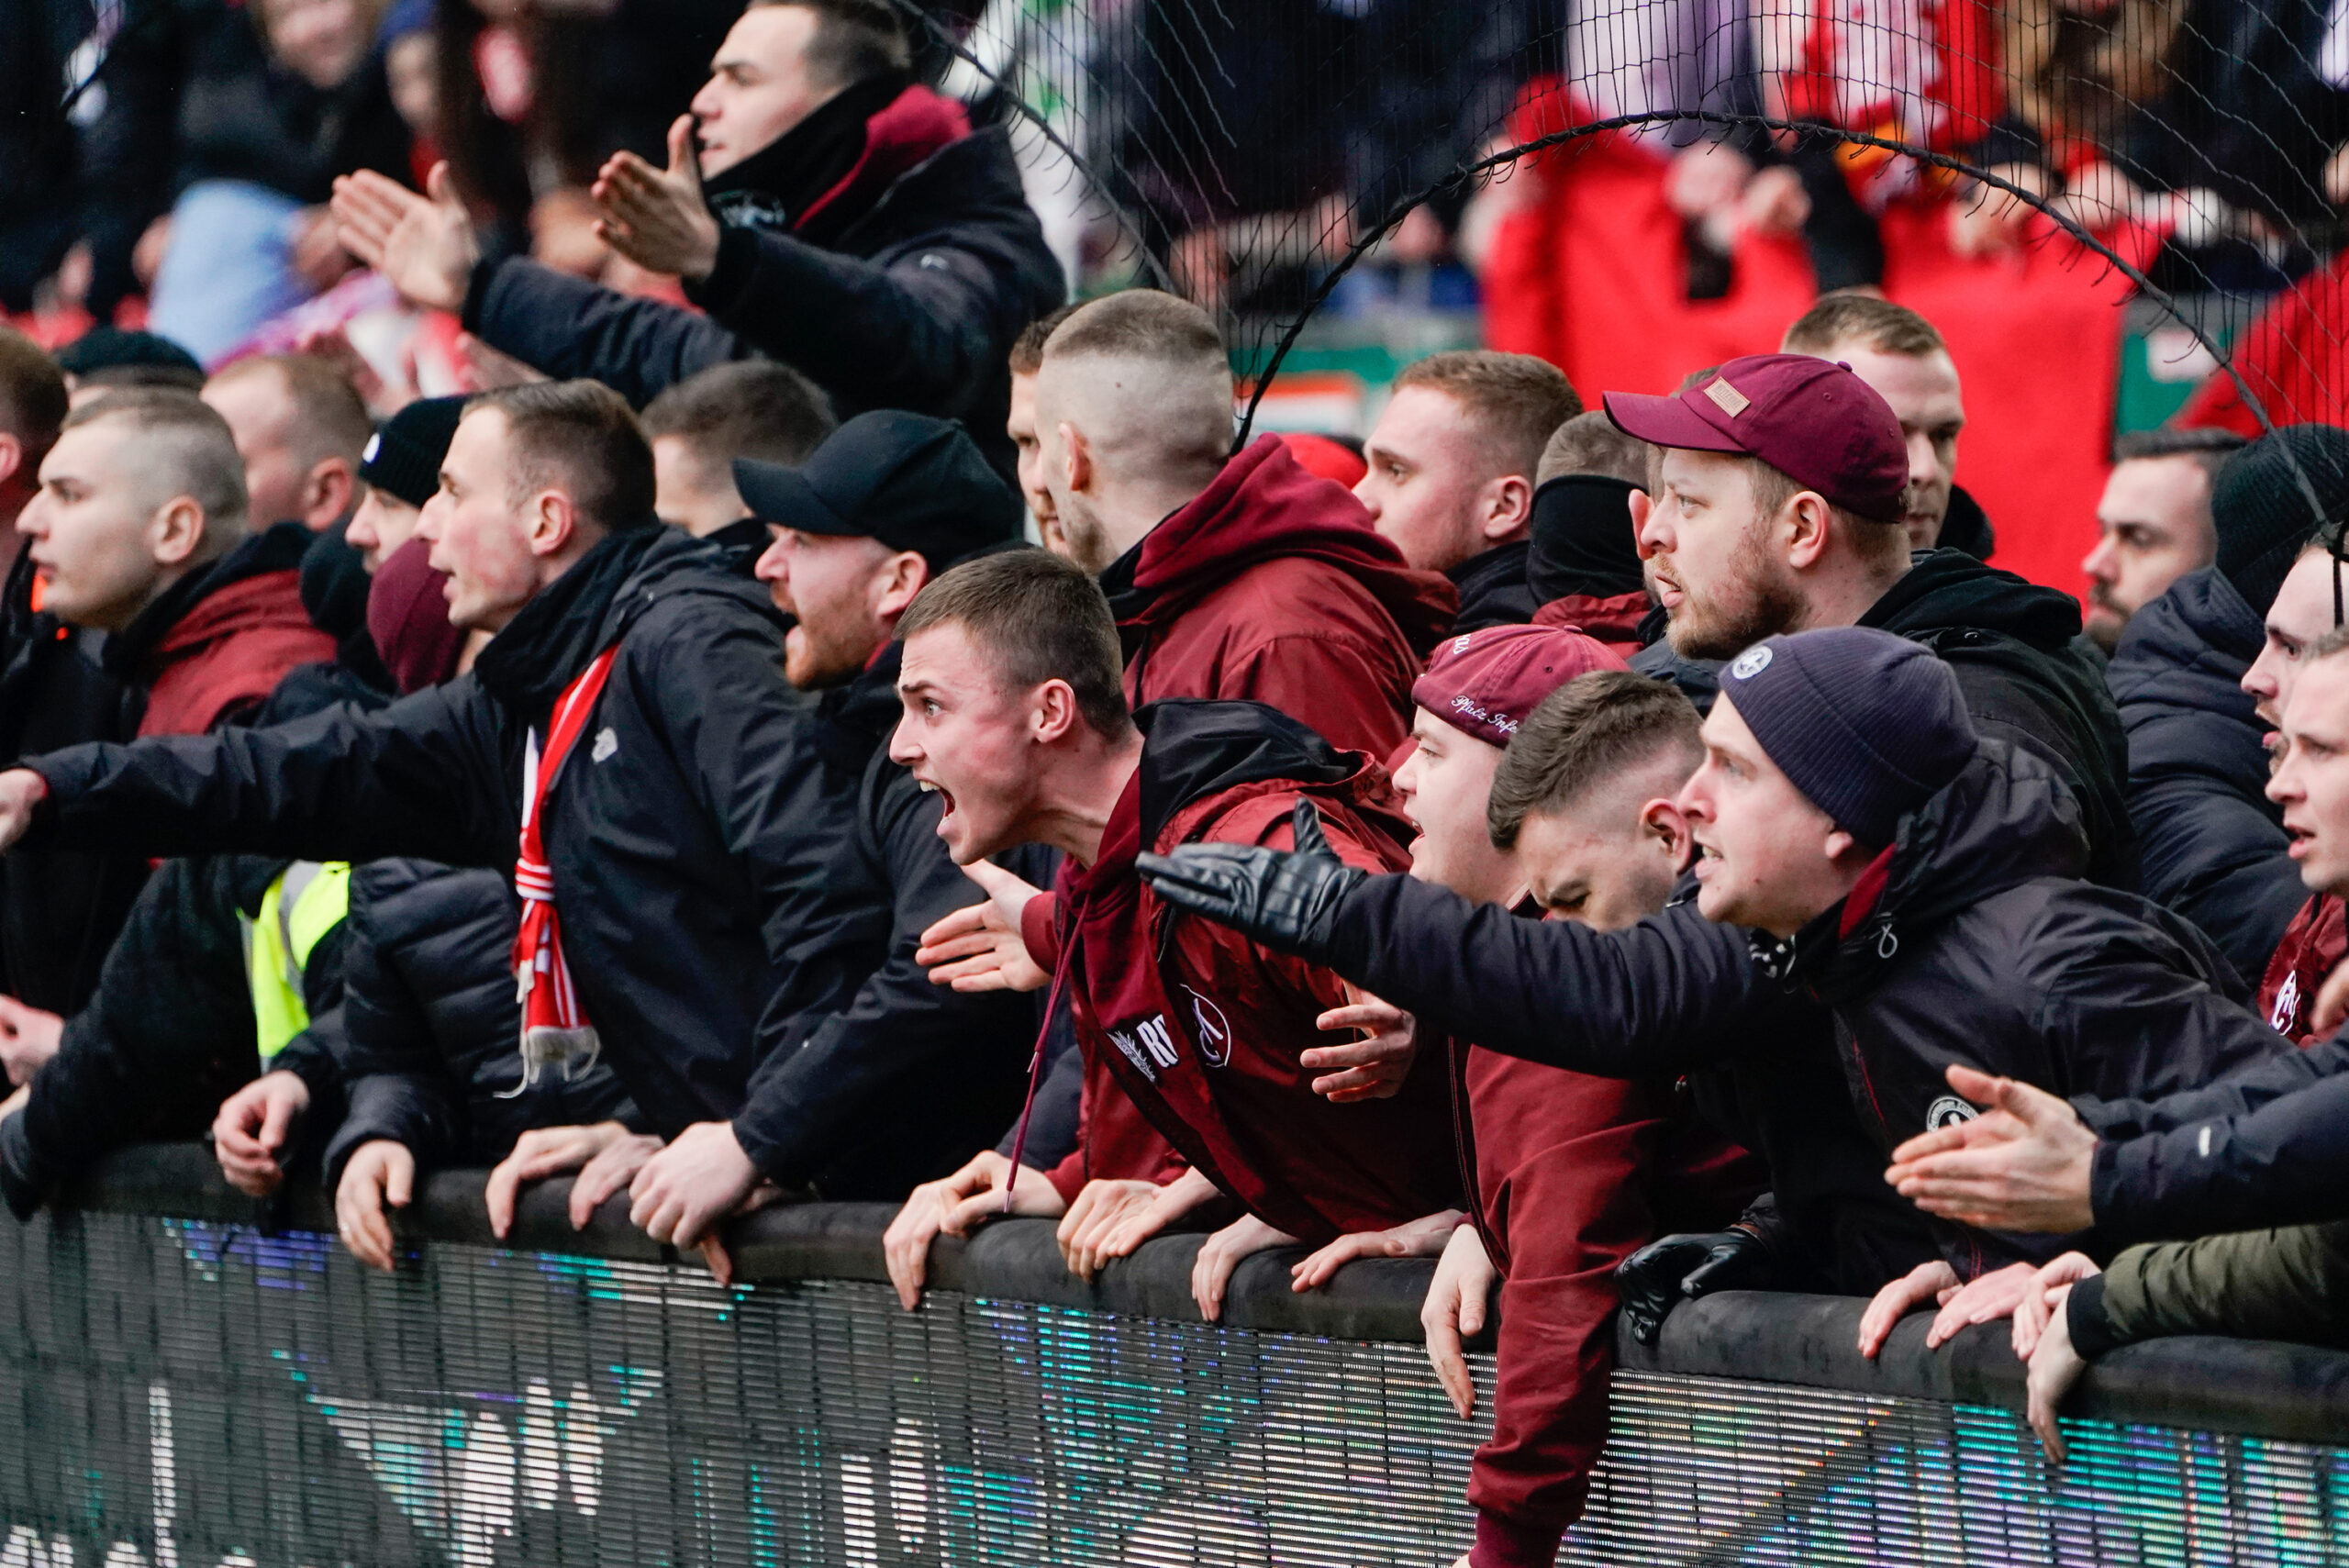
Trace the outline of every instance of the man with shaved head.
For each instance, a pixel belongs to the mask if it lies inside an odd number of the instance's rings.
[[[1300,719],[1338,747],[1385,758],[1405,740],[1411,680],[1453,618],[1457,597],[1440,573],[1413,570],[1398,549],[1375,532],[1364,506],[1339,484],[1309,474],[1275,437],[1231,455],[1233,384],[1225,344],[1205,310],[1168,294],[1132,289],[1079,308],[1046,341],[1034,391],[1040,473],[1072,559],[1101,579],[1127,648],[1126,694],[1135,706],[1167,696],[1259,700]]]

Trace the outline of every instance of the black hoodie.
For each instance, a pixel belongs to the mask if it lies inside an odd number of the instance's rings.
[[[782,625],[763,590],[731,573],[724,550],[650,524],[609,537],[519,611],[466,675],[366,716],[343,707],[275,728],[76,749],[37,760],[52,793],[39,812],[34,841],[113,843],[159,854],[237,851],[356,862],[402,855],[510,873],[517,851],[525,741],[562,690],[607,646],[619,652],[586,733],[548,792],[544,832],[571,971],[611,1064],[651,1127],[663,1133],[737,1113],[758,1061],[783,1044],[800,1013],[838,1007],[879,960],[878,890],[852,875],[836,852],[852,829],[857,779],[825,764],[809,706],[782,681]]]

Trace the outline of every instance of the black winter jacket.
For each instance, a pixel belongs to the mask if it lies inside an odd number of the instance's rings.
[[[90,1001],[109,951],[150,872],[143,856],[29,846],[0,859],[0,989],[32,1006],[70,1017]],[[0,594],[0,758],[16,758],[86,741],[126,741],[135,736],[144,702],[142,693],[103,669],[98,657],[99,634],[75,630],[30,609],[31,560],[22,552]]]
[[[1944,1068],[1956,1062],[2066,1093],[2127,1092],[2153,1083],[2184,1089],[2289,1048],[2239,1000],[2240,982],[2199,931],[2143,899],[2075,880],[2087,857],[2075,801],[2036,756],[1988,740],[1961,777],[1901,822],[1881,894],[1862,916],[1839,907],[1785,945],[1709,922],[1686,904],[1619,933],[1524,920],[1397,877],[1370,878],[1341,902],[1326,962],[1351,981],[1487,1048],[1578,1071],[1618,1077],[1681,1071],[1738,1057],[1784,1039],[1799,986],[1829,1006],[1852,1101],[1881,1155],[1917,1132],[1975,1114],[1946,1089]],[[2047,1240],[1986,1236],[1943,1227],[1943,1252],[1965,1278],[2019,1258],[2049,1256]]]
[[[517,851],[525,740],[563,690],[606,646],[620,651],[585,735],[549,791],[543,829],[571,970],[610,1062],[655,1131],[737,1114],[757,1062],[785,1042],[795,1018],[838,1007],[881,959],[873,917],[882,895],[840,863],[835,848],[851,833],[856,779],[827,765],[811,709],[781,679],[781,622],[762,589],[728,572],[725,553],[656,524],[613,534],[524,607],[485,650],[472,673],[367,715],[343,707],[276,728],[75,749],[37,760],[52,794],[37,814],[37,838],[67,846],[103,841],[166,855],[231,850],[360,862],[398,854],[510,873]]]
[[[640,406],[669,385],[715,364],[764,355],[801,370],[831,395],[841,418],[874,408],[898,408],[960,419],[999,471],[1011,473],[1015,456],[1004,426],[1008,413],[1008,350],[1026,324],[1062,304],[1066,284],[1022,191],[1018,168],[1000,131],[983,131],[955,141],[895,180],[826,248],[774,230],[725,227],[716,272],[690,292],[706,317],[657,301],[629,297],[523,260],[485,261],[475,270],[462,312],[466,328],[495,347],[558,378],[585,376],[607,382]]]
[[[2154,1099],[2076,1097],[2072,1104],[2100,1139],[2092,1166],[2091,1200],[2099,1236],[2120,1243],[2349,1219],[2349,1029],[2327,1042],[2264,1058],[2198,1089]]]
[[[341,1029],[335,1053],[349,1107],[325,1151],[325,1179],[331,1190],[351,1153],[366,1141],[386,1139],[407,1145],[423,1169],[444,1164],[495,1164],[531,1128],[620,1120],[635,1126],[640,1118],[608,1065],[543,1073],[535,1085],[519,1093],[522,1076],[512,951],[519,922],[519,902],[507,882],[492,870],[461,870],[417,860],[389,858],[356,869],[352,875]]]
[[[2188,574],[2132,617],[2107,674],[2128,737],[2129,805],[2140,835],[2144,894],[2199,924],[2249,982],[2259,982],[2292,918],[2310,896],[2291,860],[2277,810],[2264,796],[2270,773],[2262,740],[2265,729],[2240,682],[2264,643],[2262,619],[2214,567]]]
[[[849,877],[886,888],[888,902],[878,909],[888,954],[842,1008],[797,1019],[782,1049],[764,1060],[733,1126],[741,1146],[763,1173],[787,1188],[809,1188],[829,1200],[900,1200],[912,1186],[949,1173],[992,1141],[1020,1109],[1036,1029],[1037,998],[1012,993],[963,994],[931,983],[913,958],[921,932],[944,916],[981,901],[983,893],[952,862],[936,830],[941,805],[885,755],[885,740],[902,709],[895,689],[901,651],[894,644],[852,684],[826,695],[822,710],[835,735],[867,753],[853,831],[841,846]],[[1031,883],[1049,887],[1056,856],[1023,849],[1000,862]]]
[[[2123,790],[2129,749],[2099,663],[2085,646],[2076,600],[1985,564],[1953,548],[1915,554],[1912,566],[1857,622],[1893,632],[1931,649],[1951,666],[1979,732],[2028,749],[2048,762],[2078,800],[2091,849],[2088,875],[2103,884],[2134,890],[2139,883],[2137,846]],[[1679,684],[1705,711],[1718,691],[1717,662],[1682,659],[1660,640],[1632,658],[1634,670]]]
[[[1542,603],[1529,583],[1528,574],[1532,547],[1531,540],[1521,540],[1487,550],[1446,573],[1458,592],[1460,610],[1453,629],[1457,635],[1497,626],[1528,624]]]

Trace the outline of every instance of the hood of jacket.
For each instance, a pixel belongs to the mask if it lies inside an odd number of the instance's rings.
[[[1537,608],[1529,624],[1583,631],[1627,660],[1642,651],[1641,627],[1652,606],[1643,589],[1612,595],[1570,594],[1550,601]]]
[[[1193,699],[1166,699],[1142,706],[1134,717],[1145,739],[1138,776],[1141,841],[1156,846],[1175,818],[1212,798],[1253,784],[1279,781],[1286,784],[1328,788],[1341,784],[1364,771],[1364,759],[1334,749],[1316,732],[1275,709],[1261,704]]]
[[[2248,724],[2257,724],[2253,699],[2239,683],[2262,649],[2265,634],[2263,620],[2217,567],[2206,567],[2182,576],[2166,591],[2132,616],[2109,668],[2109,684],[2126,717],[2129,705],[2141,702],[2214,713]]]
[[[1459,610],[1451,630],[1456,635],[1499,626],[1527,624],[1542,603],[1528,579],[1532,543],[1527,539],[1491,548],[1443,573],[1454,584]]]
[[[1208,593],[1268,557],[1300,556],[1321,561],[1345,572],[1370,591],[1397,620],[1412,650],[1423,659],[1450,629],[1457,611],[1457,593],[1442,575],[1409,568],[1397,548],[1375,531],[1359,502],[1339,485],[1307,472],[1278,436],[1265,435],[1231,459],[1204,492],[1163,520],[1102,573],[1102,585],[1131,649],[1151,628],[1175,617]]]
[[[2032,584],[2013,573],[1989,566],[1956,549],[1943,548],[1915,555],[1911,568],[1861,617],[1858,625],[1877,628],[1920,640],[1943,628],[2003,633],[2045,654],[2062,655],[2084,629],[2077,602],[2066,594]]]
[[[248,538],[207,568],[187,574],[172,585],[120,632],[106,639],[103,655],[106,670],[118,677],[144,681],[161,660],[262,620],[273,625],[283,621],[287,606],[304,627],[311,625],[293,579],[273,585],[269,593],[221,596],[233,586],[267,574],[297,573],[317,537],[298,522],[283,522]]]
[[[1954,486],[1936,547],[1956,550],[1977,561],[1987,562],[1996,548],[1995,528],[1977,501],[1961,486]]]
[[[1756,949],[1766,967],[1782,978],[1804,979],[1828,1002],[1865,991],[1894,956],[1930,936],[1954,916],[1990,897],[2037,878],[2079,879],[2088,868],[2089,845],[2078,806],[2052,768],[2034,755],[1987,736],[1958,777],[1901,820],[1894,842],[1866,871],[1850,895],[1786,942],[1756,935]]]
[[[691,593],[734,596],[779,619],[763,587],[731,573],[729,552],[666,525],[652,524],[610,533],[576,563],[530,600],[482,651],[473,671],[484,689],[510,711],[534,725],[551,710],[558,696],[603,650],[618,642],[639,617],[671,594]]]
[[[722,221],[734,226],[791,233],[818,245],[829,245],[845,228],[870,211],[898,179],[971,132],[968,116],[963,106],[924,87],[887,75],[860,83],[842,91],[783,136],[707,183],[710,206]]]

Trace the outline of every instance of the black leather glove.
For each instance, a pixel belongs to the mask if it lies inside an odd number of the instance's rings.
[[[1774,1258],[1767,1244],[1749,1230],[1731,1229],[1719,1232],[1672,1234],[1636,1251],[1617,1268],[1616,1280],[1625,1318],[1637,1343],[1653,1345],[1665,1318],[1683,1296],[1692,1300],[1718,1291],[1766,1287]]]
[[[1312,802],[1300,798],[1293,813],[1294,853],[1243,845],[1201,844],[1177,846],[1171,855],[1140,854],[1136,866],[1161,899],[1172,906],[1231,928],[1267,947],[1317,962],[1327,962],[1337,906],[1367,874],[1344,863],[1330,848]]]

